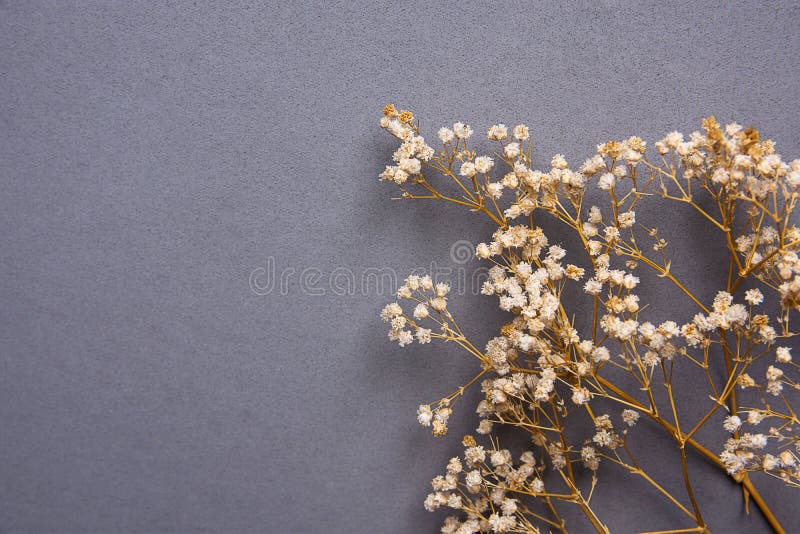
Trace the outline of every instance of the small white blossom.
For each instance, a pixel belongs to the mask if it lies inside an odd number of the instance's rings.
[[[726,417],[723,423],[723,428],[727,431],[731,433],[735,432],[741,427],[742,423],[741,419],[738,416],[735,415]]]
[[[622,411],[622,418],[625,423],[629,426],[634,426],[638,420],[640,415],[637,411],[630,409],[626,409]]]
[[[381,313],[381,318],[386,322],[387,322],[403,313],[402,308],[396,303],[391,303],[384,307],[383,311]]]
[[[430,329],[423,328],[419,328],[416,335],[417,339],[420,344],[425,344],[430,343],[431,339],[431,333],[432,333]]]
[[[425,426],[431,426],[433,418],[433,414],[430,405],[420,405],[417,412],[417,419],[420,425]]]
[[[513,159],[517,158],[520,154],[520,147],[519,143],[510,143],[504,147],[504,154],[509,158]]]
[[[480,156],[475,159],[474,166],[476,172],[484,174],[490,171],[494,164],[492,158],[488,156]]]
[[[764,299],[763,295],[759,289],[756,288],[745,291],[745,300],[748,304],[753,305],[758,305],[762,303]]]
[[[397,340],[400,347],[403,347],[413,342],[413,336],[411,332],[407,330],[402,330],[404,331],[399,332]]]
[[[610,173],[604,173],[600,178],[598,182],[598,187],[603,190],[607,191],[613,188],[615,184],[616,180],[615,176]]]
[[[502,140],[506,139],[508,135],[508,131],[507,127],[503,124],[498,124],[490,127],[487,132],[487,137],[492,140]]]
[[[581,405],[587,402],[591,399],[591,393],[588,389],[584,387],[585,388],[574,388],[573,390],[571,399],[573,403],[577,405]]]
[[[466,139],[470,137],[473,132],[471,127],[461,122],[456,122],[453,126],[454,135],[460,139]]]
[[[620,227],[625,228],[629,228],[633,226],[636,221],[635,216],[635,212],[629,211],[620,214],[618,218],[619,223]]]
[[[530,135],[529,133],[529,129],[525,124],[521,124],[514,127],[513,131],[513,135],[516,140],[523,141],[529,139]]]
[[[451,142],[454,138],[454,132],[450,129],[445,127],[439,128],[438,135],[439,139],[445,144]]]
[[[468,161],[463,163],[462,164],[459,172],[461,176],[470,177],[475,176],[477,172],[475,164],[472,162]]]

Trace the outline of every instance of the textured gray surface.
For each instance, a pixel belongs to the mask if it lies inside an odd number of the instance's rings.
[[[786,156],[799,156],[798,9],[793,2],[753,5],[603,2],[472,5],[464,2],[425,8],[402,4],[331,2],[279,6],[258,3],[0,2],[0,301],[0,532],[436,532],[441,518],[420,508],[430,479],[458,449],[456,438],[471,427],[471,409],[457,413],[452,440],[435,440],[414,423],[415,406],[445,394],[474,368],[451,348],[398,349],[388,342],[375,314],[388,298],[378,293],[307,295],[293,277],[285,294],[256,295],[249,287],[249,274],[274,258],[275,270],[317,268],[324,286],[332,273],[389,266],[402,272],[434,260],[448,266],[450,245],[458,239],[482,240],[490,229],[468,213],[392,203],[389,187],[375,180],[393,145],[377,127],[378,111],[387,100],[414,109],[428,129],[463,118],[481,131],[494,120],[531,125],[542,163],[555,151],[581,161],[598,141],[635,132],[650,140],[674,128],[690,131],[706,113],[759,125]],[[691,468],[701,475],[699,497],[716,532],[766,531],[760,515],[744,516],[736,489],[696,458]],[[611,485],[598,492],[598,502],[616,511],[607,519],[615,532],[631,532],[643,517],[655,528],[673,527],[679,519],[652,494]],[[670,212],[695,239],[679,250],[695,275],[717,268],[694,218]],[[799,495],[765,483],[765,492],[790,531],[800,532]],[[489,298],[465,297],[453,305],[489,314],[492,320],[465,322],[477,340],[485,340],[501,320]],[[675,482],[674,460],[655,466],[658,475]],[[658,435],[642,427],[640,447],[656,447]],[[679,316],[682,304],[662,301]]]

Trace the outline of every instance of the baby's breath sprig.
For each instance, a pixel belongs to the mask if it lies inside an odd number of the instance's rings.
[[[440,400],[419,406],[416,419],[438,436],[445,436],[454,406],[468,388],[479,385],[483,395],[477,407],[482,445],[472,436],[463,438],[464,458],[451,458],[445,474],[433,479],[433,491],[424,502],[427,510],[447,507],[458,511],[441,527],[444,534],[487,532],[569,532],[562,507],[577,506],[593,530],[609,533],[601,512],[590,504],[604,468],[621,468],[654,489],[687,520],[668,532],[711,532],[695,496],[685,449],[694,448],[742,486],[745,506],[753,501],[777,533],[785,531],[749,476],[758,471],[800,488],[800,422],[794,408],[800,381],[789,343],[796,334],[789,321],[800,308],[800,232],[794,217],[800,183],[800,160],[784,163],[771,140],[762,140],[757,130],[708,118],[687,138],[675,131],[654,143],[655,155],[638,136],[598,144],[596,153],[575,170],[562,155],[554,155],[547,170],[533,169],[533,143],[528,126],[492,125],[485,134],[495,148],[483,156],[469,143],[475,130],[461,121],[436,132],[442,148],[433,149],[422,136],[412,113],[386,105],[381,126],[402,143],[379,178],[399,186],[401,199],[446,200],[488,217],[497,227],[490,240],[475,247],[477,257],[493,264],[480,292],[494,297],[512,319],[481,349],[467,338],[448,308],[449,286],[425,276],[409,276],[380,316],[390,324],[389,338],[401,346],[437,340],[456,344],[479,361],[479,370],[471,380]],[[637,223],[637,212],[655,197],[689,206],[708,223],[728,252],[729,272],[711,303],[696,295],[697,281],[680,279],[675,270],[664,231]],[[647,458],[637,458],[628,444],[636,424],[643,419],[659,425],[679,452],[684,491],[677,494],[647,470]],[[638,294],[640,268],[650,269],[695,308],[694,318],[682,324],[666,317],[653,322]],[[680,387],[682,375],[698,371],[708,386],[700,419],[681,417],[683,404],[699,402]],[[571,254],[534,223],[539,214],[553,218],[575,234],[582,246]],[[532,447],[516,457],[499,443],[498,428],[510,426],[531,439]],[[719,442],[705,446],[698,441],[698,432],[710,424],[718,428]],[[589,304],[561,298],[570,284],[586,295]],[[575,316],[591,316],[591,329],[577,330]],[[604,208],[589,202],[589,190],[600,190]],[[578,419],[589,419],[594,431],[580,435]]]

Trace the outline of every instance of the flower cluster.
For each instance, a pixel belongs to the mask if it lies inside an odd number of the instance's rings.
[[[460,513],[445,520],[443,533],[567,531],[561,506],[578,506],[590,527],[602,533],[610,531],[590,499],[604,469],[621,468],[655,490],[689,522],[677,530],[704,532],[709,528],[694,494],[685,449],[695,448],[744,486],[777,532],[783,528],[747,474],[756,470],[800,488],[800,423],[791,404],[800,385],[789,345],[796,334],[790,324],[793,312],[800,311],[800,229],[794,223],[793,210],[800,196],[800,159],[784,163],[771,140],[762,140],[758,131],[733,123],[723,126],[710,117],[688,137],[673,131],[649,147],[638,137],[605,142],[576,169],[557,153],[544,170],[534,169],[531,133],[527,126],[490,125],[485,134],[490,149],[473,149],[475,129],[462,122],[438,129],[439,149],[427,145],[411,113],[386,106],[380,126],[402,143],[379,178],[396,183],[402,198],[447,201],[484,215],[497,225],[492,236],[476,246],[476,257],[491,266],[480,293],[494,297],[509,319],[485,345],[471,342],[448,309],[449,286],[425,276],[410,276],[380,315],[390,326],[389,338],[402,346],[436,339],[456,344],[479,362],[477,375],[452,393],[418,409],[417,420],[438,436],[445,435],[454,405],[474,383],[481,387],[476,433],[489,442],[480,446],[472,435],[464,438],[464,456],[449,461],[446,473],[433,479],[433,491],[424,502],[427,510],[449,507]],[[711,301],[704,301],[690,289],[697,283],[676,277],[664,231],[641,224],[649,204],[656,197],[691,208],[708,223],[728,252],[729,272]],[[641,419],[661,427],[680,455],[684,497],[648,472],[646,458],[637,458],[627,443]],[[653,316],[642,290],[642,269],[648,269],[696,309],[691,320]],[[554,242],[536,222],[545,216],[560,223],[582,246],[568,252],[563,242]],[[531,447],[517,456],[499,446],[501,427],[512,428],[529,439]],[[698,398],[678,387],[687,373],[697,373],[708,387]],[[698,442],[698,429],[718,421],[719,443],[706,447]],[[702,406],[706,413],[698,420],[684,420],[682,402]]]
[[[447,301],[446,296],[450,290],[449,284],[443,283],[434,284],[430,276],[419,276],[413,275],[408,277],[397,292],[398,300],[406,300],[416,303],[411,316],[405,314],[401,305],[397,302],[391,303],[384,307],[381,313],[382,321],[390,323],[391,327],[389,334],[390,339],[397,342],[402,347],[413,342],[415,338],[421,344],[429,343],[433,336],[446,336],[450,331],[447,325],[447,321],[450,315],[447,309]],[[435,323],[441,330],[443,334],[433,334],[431,329],[420,326],[426,319]]]
[[[432,491],[425,500],[425,508],[431,511],[443,507],[451,508],[463,513],[465,517],[451,516],[446,519],[442,529],[443,534],[472,534],[480,532],[517,532],[522,528],[526,531],[538,533],[539,529],[532,525],[526,516],[527,506],[515,495],[526,493],[534,495],[545,493],[545,488],[540,476],[541,470],[533,453],[526,450],[516,461],[509,450],[494,447],[487,449],[477,444],[473,436],[466,436],[462,441],[465,448],[463,458],[455,457],[448,462],[446,473],[432,479]]]

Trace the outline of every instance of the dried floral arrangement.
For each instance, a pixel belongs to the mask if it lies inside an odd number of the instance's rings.
[[[509,321],[482,349],[467,337],[448,308],[449,285],[426,276],[410,275],[380,317],[390,324],[389,338],[402,346],[436,340],[456,344],[480,362],[477,374],[451,394],[418,408],[417,419],[437,436],[445,436],[454,406],[470,386],[481,388],[476,435],[463,437],[464,455],[450,460],[443,475],[435,476],[425,509],[452,508],[442,533],[609,531],[601,511],[592,507],[592,496],[604,469],[618,467],[657,491],[686,521],[673,529],[648,532],[711,532],[694,493],[686,452],[693,449],[723,470],[741,487],[744,506],[757,505],[776,532],[785,531],[755,486],[750,473],[765,473],[794,490],[800,486],[799,423],[790,398],[800,389],[790,348],[792,312],[800,310],[800,229],[792,222],[800,185],[800,160],[784,163],[771,140],[762,140],[757,130],[708,118],[687,138],[676,131],[668,134],[649,151],[640,137],[604,143],[576,170],[560,154],[553,157],[548,171],[534,170],[530,128],[497,124],[487,129],[491,155],[479,155],[471,145],[472,127],[460,122],[438,130],[440,148],[432,148],[424,139],[412,113],[386,105],[380,126],[402,143],[379,178],[397,185],[403,198],[451,202],[488,217],[498,227],[488,242],[477,245],[475,255],[492,266],[480,293],[496,296]],[[713,301],[705,302],[692,291],[692,280],[680,280],[672,267],[667,238],[681,238],[637,222],[637,210],[657,209],[661,202],[677,202],[698,212],[724,245],[730,264]],[[684,488],[676,494],[648,472],[645,459],[635,457],[629,444],[644,421],[659,427],[678,452]],[[658,279],[691,303],[697,313],[687,321],[650,317],[637,294],[642,269],[655,271]],[[559,222],[583,246],[569,252],[549,238],[537,223],[545,216]],[[528,448],[517,455],[501,447],[498,432],[509,428],[525,437]],[[701,395],[681,389],[681,377],[698,372],[708,390]],[[681,416],[684,402],[705,403],[703,416],[691,421]],[[710,424],[718,431],[719,442],[700,444],[697,433]],[[586,524],[566,524],[563,508],[579,507]],[[561,297],[572,284],[585,301]],[[579,332],[575,316],[592,326]],[[576,440],[573,428],[588,428]]]

